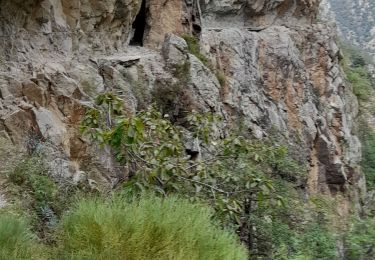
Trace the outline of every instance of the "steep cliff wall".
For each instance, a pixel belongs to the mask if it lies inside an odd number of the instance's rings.
[[[360,145],[355,133],[355,120],[357,113],[357,103],[350,86],[346,84],[340,69],[340,53],[335,41],[335,33],[327,25],[314,23],[320,1],[314,0],[249,0],[245,1],[217,0],[213,1],[151,0],[108,0],[95,1],[47,0],[33,0],[23,1],[1,0],[0,12],[0,132],[14,141],[22,143],[37,136],[39,141],[51,143],[55,152],[51,154],[51,161],[58,161],[64,166],[60,176],[75,176],[78,172],[83,175],[94,169],[106,175],[106,170],[115,182],[121,172],[113,173],[115,168],[112,161],[103,154],[98,156],[102,164],[90,167],[90,148],[79,134],[77,128],[86,106],[90,106],[92,98],[98,93],[107,90],[115,91],[124,98],[124,104],[130,112],[150,103],[155,89],[163,89],[181,80],[175,68],[190,64],[184,73],[189,76],[183,87],[187,97],[182,103],[185,108],[214,112],[223,115],[228,124],[242,123],[250,134],[257,138],[263,138],[275,134],[280,141],[289,145],[295,158],[309,166],[309,176],[307,182],[301,185],[313,194],[321,192],[332,193],[342,192],[359,202],[358,193],[346,192],[358,188],[362,180],[358,165],[361,158]],[[169,33],[180,34],[193,33],[201,39],[201,52],[207,56],[210,66],[188,52],[187,43],[182,39]],[[216,72],[222,73],[220,81]]]

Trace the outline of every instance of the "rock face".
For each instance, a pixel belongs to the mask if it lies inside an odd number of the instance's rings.
[[[205,48],[217,62],[224,71],[227,77],[228,83],[223,91],[222,100],[226,114],[236,118],[244,118],[244,123],[254,135],[260,138],[269,135],[273,130],[280,134],[282,139],[293,147],[294,155],[302,161],[310,161],[311,170],[309,185],[311,193],[326,190],[340,190],[343,185],[356,175],[357,165],[360,160],[360,143],[357,137],[352,133],[357,110],[356,100],[351,92],[350,86],[346,85],[340,73],[338,48],[335,43],[334,33],[328,28],[322,25],[315,25],[307,27],[296,29],[279,26],[273,26],[259,32],[252,32],[236,29],[210,30],[204,31],[202,37]],[[345,148],[343,143],[348,144]]]
[[[304,0],[300,1],[278,0],[270,0],[266,1],[262,0],[221,0],[223,1],[206,0],[202,5],[202,11],[204,19],[204,25],[210,27],[215,27],[219,26],[224,27],[236,27],[234,26],[257,28],[264,28],[273,25],[291,25],[297,22],[300,24],[311,23],[315,18],[319,4],[319,0]]]
[[[68,176],[95,169],[104,181],[115,182],[122,173],[104,152],[95,157],[92,149],[79,134],[77,127],[85,110],[97,93],[109,90],[114,91],[124,98],[124,105],[131,112],[148,105],[156,91],[180,82],[184,98],[180,104],[187,108],[214,112],[222,115],[228,125],[242,122],[252,136],[259,138],[275,135],[290,147],[295,158],[308,165],[310,173],[305,188],[312,194],[323,192],[335,194],[358,188],[361,177],[358,165],[361,158],[360,142],[355,134],[355,120],[358,108],[350,86],[346,84],[339,65],[340,57],[333,30],[326,25],[314,23],[320,1],[314,0],[206,0],[202,1],[118,0],[89,1],[85,0],[1,0],[0,17],[0,130],[15,142],[21,143],[35,135],[59,150]],[[193,33],[200,37],[201,52],[206,55],[212,66],[207,66],[188,51],[186,42],[178,36],[184,33]],[[175,70],[186,65],[182,75]],[[216,75],[219,70],[222,79]]]

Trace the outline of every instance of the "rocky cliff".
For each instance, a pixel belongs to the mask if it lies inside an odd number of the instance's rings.
[[[353,200],[359,201],[357,190],[363,182],[358,164],[361,159],[361,145],[356,135],[355,119],[357,115],[357,102],[340,69],[340,52],[336,42],[336,32],[327,25],[316,23],[319,0],[200,0],[96,0],[0,0],[0,132],[14,142],[25,144],[28,149],[37,149],[37,144],[42,143],[50,149],[50,162],[55,165],[57,175],[67,178],[99,178],[111,184],[122,176],[105,152],[96,153],[79,134],[78,126],[82,116],[96,94],[105,91],[113,91],[123,97],[125,106],[130,112],[141,108],[150,103],[158,92],[180,83],[183,98],[174,103],[173,116],[181,117],[180,108],[222,114],[227,124],[243,124],[247,132],[257,139],[273,135],[289,146],[293,156],[309,168],[308,180],[301,185],[311,194],[323,192],[329,194],[344,193]],[[199,38],[201,53],[206,57],[204,62],[189,52],[187,44],[180,36],[191,33]]]

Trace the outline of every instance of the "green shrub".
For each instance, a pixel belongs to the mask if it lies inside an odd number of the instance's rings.
[[[332,218],[335,218],[336,212],[332,207],[334,201],[322,196],[316,197],[312,197],[307,201],[303,200],[298,192],[294,189],[292,184],[283,180],[275,181],[275,188],[284,198],[284,207],[271,207],[267,204],[261,205],[255,210],[251,216],[252,226],[256,227],[252,235],[253,244],[251,252],[253,259],[267,259],[286,260],[299,259],[304,260],[327,259],[337,259],[337,253],[336,244],[337,238],[333,228],[331,228]]]
[[[361,102],[368,101],[371,94],[373,82],[365,65],[367,65],[372,63],[371,59],[359,49],[345,42],[341,42],[340,45],[344,55],[341,65],[345,72],[350,83],[352,84],[354,93]]]
[[[238,259],[247,259],[246,251],[231,234],[216,227],[211,221],[211,211],[200,205],[188,203],[188,201],[171,197],[164,199],[143,196],[140,200],[129,202],[117,198],[112,201],[108,202],[99,199],[82,201],[78,203],[76,208],[62,219],[62,228],[59,238],[60,243],[58,259],[132,259],[136,260],[149,259],[221,259],[233,260]]]
[[[90,112],[86,115],[81,128],[85,134],[93,134],[92,140],[103,140],[99,144],[108,145],[115,151],[117,160],[122,164],[131,166],[131,177],[124,185],[125,190],[134,194],[148,190],[165,195],[175,193],[189,197],[193,200],[203,200],[210,204],[216,211],[216,216],[225,226],[235,229],[241,229],[241,233],[249,232],[246,219],[251,215],[247,210],[253,203],[271,203],[275,205],[281,205],[282,201],[270,178],[271,173],[291,179],[303,174],[303,167],[289,158],[287,147],[274,144],[270,139],[269,142],[248,139],[239,133],[235,135],[222,138],[215,134],[215,124],[220,122],[219,118],[213,114],[207,113],[191,113],[186,118],[186,127],[194,138],[204,146],[210,146],[218,152],[206,159],[194,158],[195,154],[186,154],[183,137],[184,133],[182,128],[172,124],[168,117],[164,117],[153,108],[135,114],[130,117],[123,117],[119,120],[113,119],[112,129],[99,129],[91,120],[93,114],[106,115],[107,108],[99,108],[99,110]],[[105,121],[99,117],[96,121]]]
[[[313,223],[305,227],[304,232],[299,238],[299,249],[304,253],[302,254],[310,257],[306,259],[338,259],[336,239],[333,233],[329,231],[326,226],[319,223]]]
[[[346,249],[347,259],[353,260],[362,259],[375,259],[375,222],[374,217],[362,220],[355,220],[351,225],[350,229],[348,233],[346,244]]]
[[[368,65],[373,63],[372,59],[356,47],[350,45],[346,43],[341,43],[341,47],[344,53],[344,57],[342,65],[348,79],[352,85],[354,93],[360,102],[359,129],[362,146],[362,150],[363,158],[361,164],[364,173],[366,177],[367,185],[369,189],[375,188],[375,133],[368,121],[369,115],[373,114],[375,110],[374,101],[373,103],[374,87],[375,83],[366,67]]]
[[[370,77],[367,71],[364,67],[357,67],[347,72],[347,76],[348,80],[352,83],[353,87],[354,94],[357,96],[360,101],[367,101],[369,98],[370,92],[372,88],[372,83],[370,79]]]
[[[28,228],[28,224],[26,220],[18,218],[12,215],[0,215],[0,259],[8,260],[33,259],[44,259],[41,253],[41,249],[38,245],[34,237]]]
[[[363,67],[374,62],[372,60],[371,58],[367,53],[355,46],[350,43],[342,41],[340,43],[339,41],[340,47],[344,55],[344,69],[348,66],[350,66],[354,68],[359,67]]]
[[[363,158],[361,164],[366,177],[367,186],[370,190],[371,189],[375,188],[375,133],[372,129],[366,128],[366,131],[362,131],[364,132],[361,139],[362,139],[362,148]]]

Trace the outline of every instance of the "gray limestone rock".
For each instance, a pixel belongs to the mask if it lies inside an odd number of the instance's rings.
[[[100,154],[96,149],[88,149],[88,141],[79,136],[78,127],[86,108],[93,106],[93,97],[104,91],[113,91],[120,95],[128,111],[133,112],[150,104],[155,88],[173,86],[178,82],[184,93],[184,108],[220,114],[225,120],[224,126],[218,126],[218,132],[224,131],[229,124],[240,121],[248,132],[255,138],[266,138],[276,134],[279,141],[289,146],[292,156],[310,167],[309,179],[314,177],[313,171],[319,170],[319,187],[310,187],[312,191],[334,192],[344,189],[350,184],[360,189],[360,173],[358,165],[361,158],[361,146],[355,132],[355,121],[358,111],[358,105],[350,85],[346,84],[339,64],[340,52],[335,42],[336,34],[330,26],[313,22],[317,12],[319,1],[315,0],[290,1],[284,0],[241,0],[167,1],[153,0],[148,3],[149,12],[145,24],[144,47],[127,45],[134,29],[132,24],[141,6],[141,0],[107,0],[99,1],[77,0],[3,0],[0,12],[0,131],[4,131],[16,142],[22,143],[31,129],[51,141],[55,150],[62,150],[63,154],[56,155],[54,167],[74,180],[81,179],[82,171],[97,177],[87,177],[98,183],[107,181],[109,187],[122,178],[107,153]],[[199,36],[201,52],[208,58],[205,64],[188,51],[187,43],[177,35],[192,32]],[[85,169],[86,155],[96,159],[97,154],[101,156],[100,165],[94,165],[89,171]],[[187,65],[182,75],[177,75],[176,66]],[[226,79],[219,81],[218,76]]]

